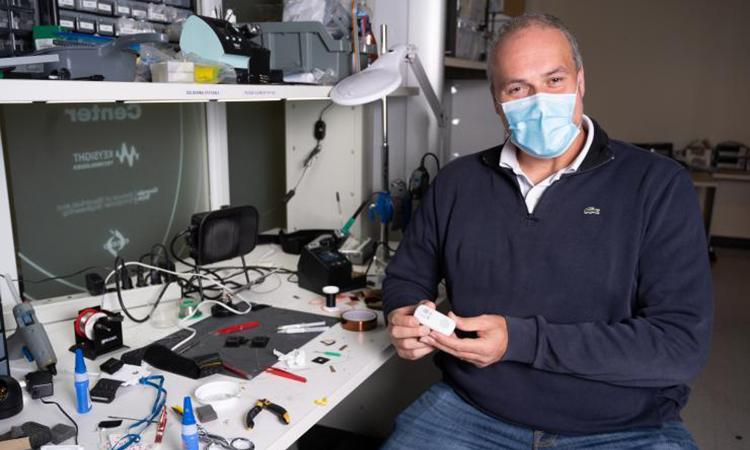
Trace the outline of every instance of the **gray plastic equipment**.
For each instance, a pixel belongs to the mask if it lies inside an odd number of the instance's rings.
[[[285,76],[291,74],[311,72],[315,69],[324,71],[331,70],[336,81],[348,76],[351,72],[350,60],[351,48],[351,43],[348,39],[334,40],[321,22],[260,22],[248,24],[251,29],[258,34],[252,40],[271,51],[270,66],[271,70],[282,70]]]

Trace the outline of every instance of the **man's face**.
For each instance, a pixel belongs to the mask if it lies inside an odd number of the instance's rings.
[[[531,26],[508,35],[497,47],[494,56],[493,78],[490,83],[495,102],[495,109],[502,119],[507,129],[507,121],[499,104],[541,93],[573,93],[578,91],[573,119],[576,124],[581,125],[583,109],[582,100],[585,88],[583,68],[577,72],[571,47],[564,34],[557,29],[538,26]]]

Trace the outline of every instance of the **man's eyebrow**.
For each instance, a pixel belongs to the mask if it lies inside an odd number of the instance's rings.
[[[548,77],[557,73],[563,72],[561,73],[567,73],[567,69],[563,66],[559,66],[544,74],[545,77]]]
[[[523,84],[527,84],[527,81],[524,79],[509,79],[511,80],[507,80],[503,81],[502,86],[504,87],[512,84],[516,84],[518,83]]]
[[[558,73],[568,73],[568,70],[563,66],[559,66],[555,68],[545,73],[544,72],[544,77],[548,77]],[[509,79],[511,80],[506,80],[501,84],[502,88],[512,84],[529,84],[525,79]]]

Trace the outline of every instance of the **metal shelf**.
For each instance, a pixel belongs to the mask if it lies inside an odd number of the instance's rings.
[[[38,80],[7,80],[0,80],[0,104],[35,103],[80,103],[105,102],[150,103],[226,102],[274,101],[283,100],[319,100],[328,98],[332,86],[274,85],[218,85],[163,83],[109,82]],[[404,96],[417,95],[419,89],[411,87],[401,87],[391,96]]]
[[[465,59],[445,56],[444,60],[444,64],[446,67],[464,69],[476,70],[484,72],[486,69],[486,62]]]

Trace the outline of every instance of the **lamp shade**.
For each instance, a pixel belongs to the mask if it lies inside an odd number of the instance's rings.
[[[362,71],[343,79],[331,90],[330,97],[334,103],[347,106],[360,105],[374,101],[388,95],[402,85],[401,65],[405,60],[409,47],[405,45],[394,46],[391,51],[381,56],[369,67]]]

